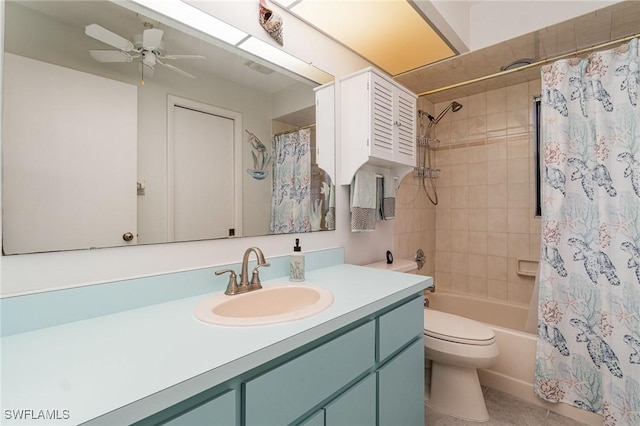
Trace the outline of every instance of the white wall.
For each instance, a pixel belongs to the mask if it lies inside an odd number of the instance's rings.
[[[470,9],[470,32],[469,36],[470,44],[470,50],[476,50],[538,30],[594,11],[621,1],[617,0],[602,1],[598,0],[511,0],[509,1],[484,1],[472,2]]]

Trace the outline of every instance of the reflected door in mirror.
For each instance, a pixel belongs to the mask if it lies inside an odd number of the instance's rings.
[[[173,221],[169,221],[173,228],[169,235],[170,241],[184,241],[227,237],[234,228],[234,199],[233,186],[229,179],[222,179],[221,176],[233,176],[234,163],[233,154],[233,137],[234,125],[233,120],[204,112],[174,105],[173,122],[173,152],[168,155],[173,155],[173,187],[169,189],[173,194]]]
[[[4,96],[5,106],[3,124],[3,156],[12,160],[3,164],[3,245],[5,254],[12,254],[136,244],[136,224],[137,88],[131,85],[6,53],[4,72]],[[128,242],[123,235],[132,235]]]

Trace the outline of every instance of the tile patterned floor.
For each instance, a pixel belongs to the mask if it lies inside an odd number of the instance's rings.
[[[439,412],[428,407],[425,407],[426,426],[466,426],[464,425],[510,426],[514,425],[521,426],[582,426],[584,424],[534,405],[499,391],[487,388],[483,388],[485,395],[485,400],[490,417],[490,421],[483,423],[478,423],[470,422],[458,419]]]

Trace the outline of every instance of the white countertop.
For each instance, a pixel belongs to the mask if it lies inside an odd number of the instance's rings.
[[[50,422],[57,425],[82,423],[93,419],[95,424],[131,423],[236,376],[413,294],[432,284],[429,277],[399,273],[344,264],[307,272],[305,284],[326,288],[333,292],[334,302],[328,309],[312,317],[285,323],[252,327],[224,327],[205,324],[193,319],[192,311],[200,301],[212,294],[188,298],[1,338],[1,388],[2,424],[30,424],[34,421],[7,420],[5,410],[68,410],[69,419]],[[263,282],[264,286],[288,283],[288,278],[282,278]],[[101,303],[97,300],[86,303]]]

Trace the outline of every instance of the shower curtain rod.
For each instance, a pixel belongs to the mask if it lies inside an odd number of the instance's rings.
[[[316,124],[311,124],[309,125],[308,125],[300,127],[293,129],[288,130],[274,134],[273,137],[274,137],[295,132],[301,130],[309,128],[316,127]]]
[[[443,91],[460,87],[470,84],[480,82],[482,81],[520,71],[534,67],[541,66],[551,62],[566,58],[573,57],[611,46],[619,43],[623,43],[631,40],[631,39],[640,37],[640,33],[636,34],[611,41],[587,48],[582,49],[542,60],[520,67],[509,70],[501,71],[493,74],[457,83],[451,85],[436,89],[420,93],[416,96],[423,96],[438,93]]]

